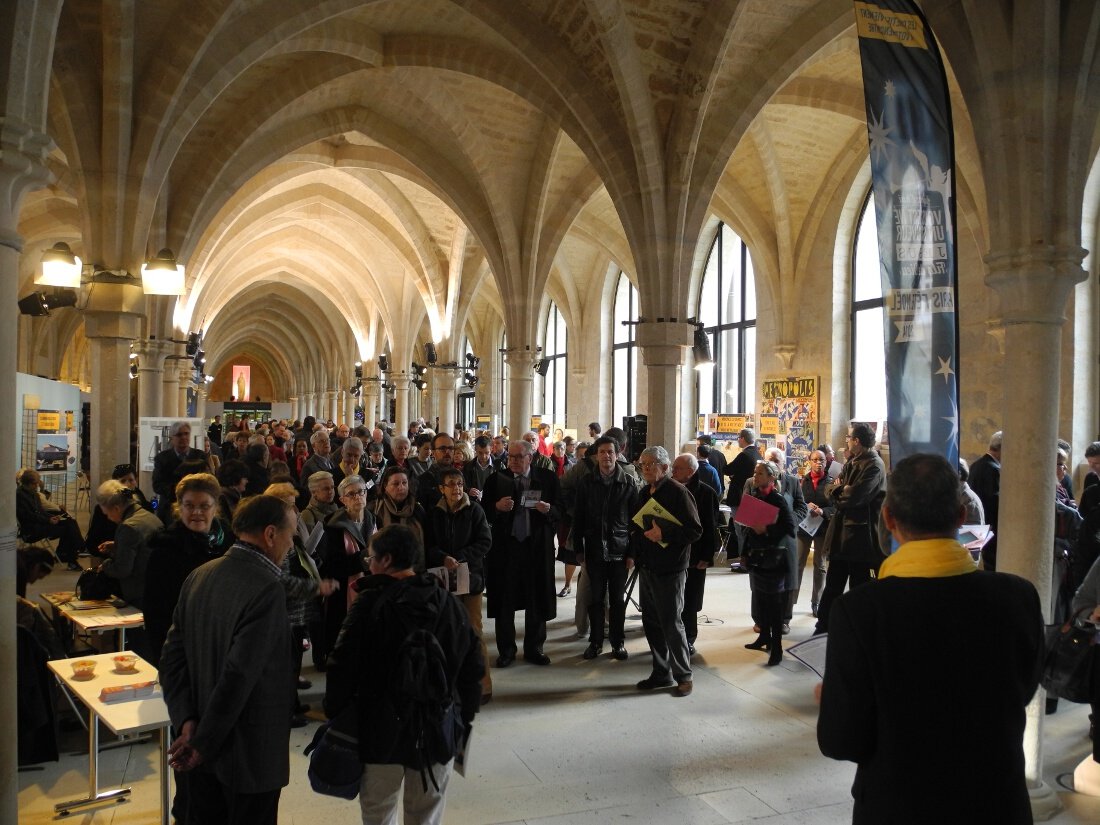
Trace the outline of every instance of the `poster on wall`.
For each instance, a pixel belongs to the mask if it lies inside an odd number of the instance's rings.
[[[76,458],[75,453],[71,448],[69,435],[65,433],[40,434],[37,435],[36,452],[36,470],[40,473],[64,473],[70,468],[70,464],[75,465]]]
[[[774,417],[775,423],[768,426],[775,429],[771,437],[784,442],[788,472],[798,472],[805,467],[817,437],[818,409],[818,377],[790,377],[763,380],[761,387],[761,421]]]
[[[239,402],[252,400],[250,398],[251,387],[250,384],[250,366],[244,365],[233,365],[232,370],[232,386],[231,391],[233,396],[233,400]]]

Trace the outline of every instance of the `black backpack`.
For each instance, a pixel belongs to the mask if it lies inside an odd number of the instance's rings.
[[[453,681],[448,676],[447,659],[436,635],[442,612],[429,610],[423,602],[402,599],[405,588],[392,585],[374,606],[375,620],[384,626],[383,638],[402,638],[386,689],[387,697],[397,718],[401,742],[414,750],[416,764],[410,767],[419,767],[425,790],[430,776],[433,786],[438,787],[430,766],[448,762],[458,750],[464,730]],[[441,591],[444,598],[452,598]]]

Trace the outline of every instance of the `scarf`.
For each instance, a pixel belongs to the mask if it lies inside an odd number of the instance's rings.
[[[381,529],[392,524],[400,524],[406,526],[414,532],[423,544],[424,538],[420,520],[415,517],[416,500],[412,495],[408,496],[402,506],[398,507],[388,495],[384,495],[374,504],[373,511],[377,521],[377,529]]]
[[[947,577],[975,572],[977,568],[969,552],[954,539],[942,538],[908,541],[882,563],[878,578],[883,579],[891,576],[932,578]]]

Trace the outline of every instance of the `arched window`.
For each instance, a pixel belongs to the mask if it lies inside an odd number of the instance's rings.
[[[850,381],[851,393],[850,406],[852,419],[863,421],[886,420],[887,410],[884,345],[884,305],[881,282],[876,218],[870,194],[863,207],[852,255]]]
[[[713,367],[700,370],[698,376],[698,414],[755,412],[756,294],[751,259],[746,245],[728,225],[720,224],[705,268],[697,316],[710,340],[711,350],[715,362]]]
[[[613,317],[612,378],[612,403],[613,421],[617,427],[625,416],[633,415],[637,405],[637,353],[635,341],[635,323],[638,319],[638,292],[625,274],[620,271],[616,290]]]
[[[565,320],[553,301],[549,306],[545,328],[542,353],[543,366],[542,407],[541,415],[544,422],[564,425],[566,419],[567,349],[567,334]]]

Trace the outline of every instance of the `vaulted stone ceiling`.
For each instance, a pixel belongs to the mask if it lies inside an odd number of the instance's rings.
[[[151,302],[149,333],[167,336],[202,327],[215,370],[238,353],[264,359],[279,391],[290,393],[297,381],[338,387],[355,359],[390,349],[402,364],[430,337],[452,358],[464,335],[492,347],[506,325],[510,341],[535,343],[539,301],[550,294],[573,324],[585,321],[584,306],[602,293],[609,269],[624,268],[641,289],[643,311],[687,316],[690,281],[713,214],[732,222],[759,255],[758,272],[778,289],[798,270],[826,198],[853,179],[865,153],[858,60],[848,0],[619,1],[615,0],[387,0],[364,2],[70,0],[63,6],[49,107],[57,184],[26,199],[21,224],[27,243],[25,279],[42,249],[65,239],[87,260],[134,272],[148,253],[169,245],[188,266],[188,293],[178,301]]]

